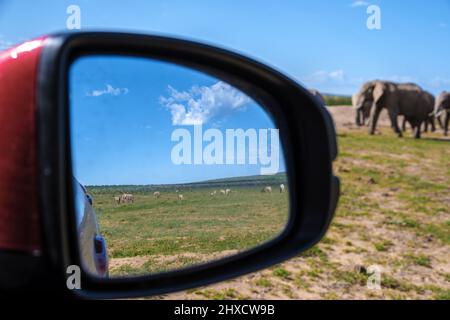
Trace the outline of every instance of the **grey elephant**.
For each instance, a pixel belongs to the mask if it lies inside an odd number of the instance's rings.
[[[445,117],[444,118],[441,124],[441,125],[444,130],[444,135],[448,136],[450,117],[450,92],[445,91],[440,94],[436,100],[434,115],[439,121],[441,116]]]
[[[435,124],[434,107],[435,99],[433,95],[427,91],[423,91],[422,95],[419,97],[420,107],[419,111],[421,112],[420,118],[426,118],[423,122],[424,126],[424,132],[428,132],[428,127],[431,126],[431,130],[433,133],[436,129]],[[406,122],[409,122],[414,131],[416,125],[418,125],[420,130],[420,124],[414,123],[416,117],[411,117],[407,115],[403,117],[402,131],[405,132],[406,130]],[[433,108],[431,107],[433,104]]]
[[[376,80],[365,83],[354,98],[356,107],[357,121],[360,115],[364,115],[370,112],[369,123],[369,134],[374,135],[378,120],[382,109],[387,109],[393,131],[400,137],[403,135],[398,125],[398,116],[402,114],[413,127],[416,139],[421,137],[421,124],[426,122],[434,108],[434,97],[415,84],[409,83],[396,83],[385,81]]]
[[[309,89],[309,92],[323,105],[325,105],[325,100],[318,90],[314,89]]]

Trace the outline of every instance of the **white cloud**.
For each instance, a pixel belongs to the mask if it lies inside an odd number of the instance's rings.
[[[418,78],[413,76],[407,75],[393,75],[383,76],[379,75],[371,77],[356,77],[348,76],[343,70],[339,69],[340,70],[328,71],[321,70],[305,76],[301,77],[299,79],[310,87],[318,86],[316,87],[333,85],[337,86],[350,85],[358,85],[370,80],[379,79],[389,81],[402,83],[411,82],[418,82]]]
[[[370,3],[366,1],[353,1],[353,3],[349,5],[352,7],[359,7],[366,6],[366,7],[370,5]]]
[[[446,28],[447,27],[447,23],[443,22],[438,25],[442,28]]]
[[[129,92],[128,88],[114,88],[112,85],[106,84],[106,89],[100,90],[94,90],[86,95],[89,95],[87,96],[96,97],[106,95],[118,96],[123,94],[127,94]]]
[[[420,78],[408,75],[385,75],[359,76],[349,75],[341,69],[330,71],[320,70],[308,75],[299,77],[299,80],[307,87],[316,89],[323,93],[334,94],[350,94],[357,91],[365,82],[375,80],[376,79],[401,83],[406,83],[411,82],[416,83],[420,83]],[[438,82],[442,85],[446,79],[444,78],[436,78],[434,81],[436,87]]]
[[[316,89],[323,93],[336,94],[347,94],[351,92],[355,91],[362,79],[353,78],[348,76],[347,75],[344,70],[340,69],[334,70],[320,70],[315,72],[311,74],[301,76],[297,79],[307,87],[312,89]]]
[[[418,82],[419,79],[415,77],[406,75],[390,75],[392,76],[383,77],[379,77],[376,79],[381,79],[383,80],[395,82],[400,83],[405,83]]]
[[[171,112],[173,125],[193,125],[206,123],[212,119],[216,119],[221,116],[224,116],[234,111],[241,110],[251,101],[249,97],[224,82],[220,81],[210,86],[194,86],[187,91],[178,91],[172,87],[168,86],[169,97],[160,96],[160,103],[166,107]]]
[[[332,71],[327,74],[329,75],[327,75],[329,79],[340,81],[344,79],[344,71],[342,70],[335,70],[337,71]]]
[[[345,75],[343,70],[339,70],[329,71],[319,70],[321,71],[317,71],[310,75],[303,77],[302,79],[305,83],[314,85],[321,84],[329,82],[340,82],[344,81]]]

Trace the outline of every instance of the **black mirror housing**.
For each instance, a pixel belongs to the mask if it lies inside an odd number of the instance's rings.
[[[290,217],[284,232],[271,241],[251,250],[207,264],[161,274],[128,279],[113,279],[101,280],[83,273],[81,281],[83,288],[72,292],[87,298],[114,298],[161,294],[204,285],[224,280],[267,267],[294,256],[316,244],[325,234],[333,217],[339,196],[339,179],[333,175],[332,164],[337,155],[337,145],[334,124],[326,108],[305,89],[292,80],[267,66],[232,52],[199,43],[171,38],[136,34],[92,32],[53,34],[47,38],[40,58],[37,90],[40,175],[40,199],[45,239],[43,251],[64,282],[68,265],[81,265],[77,247],[73,192],[68,101],[68,71],[72,62],[80,56],[98,54],[130,55],[153,58],[187,66],[201,71],[226,81],[244,92],[267,109],[280,131],[280,138],[284,149],[290,196]]]

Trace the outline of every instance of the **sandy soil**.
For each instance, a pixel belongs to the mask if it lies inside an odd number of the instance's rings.
[[[360,128],[355,125],[355,112],[353,108],[349,106],[337,106],[333,107],[328,107],[329,112],[331,113],[334,120],[337,128],[360,129]],[[384,109],[381,114],[378,122],[378,126],[383,127],[390,127],[390,122],[386,111]],[[399,120],[399,125],[401,124]]]

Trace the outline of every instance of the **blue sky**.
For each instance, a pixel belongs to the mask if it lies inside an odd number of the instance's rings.
[[[0,0],[0,49],[51,32],[65,30],[67,16],[66,9],[71,3],[81,7],[81,25],[83,30],[103,29],[163,34],[206,42],[240,52],[275,67],[306,86],[328,93],[351,94],[357,90],[363,82],[377,78],[405,82],[415,82],[437,95],[441,90],[450,90],[450,40],[450,0],[414,1],[399,0],[359,1],[350,0],[278,1],[251,0],[243,1],[151,1],[129,0],[124,7],[123,1],[89,0],[55,1],[50,0],[28,1],[16,1]],[[87,105],[93,101],[114,105],[129,99],[136,101],[153,101],[157,94],[136,95],[138,82],[127,82],[122,78],[113,79],[114,75],[110,74],[111,79],[93,79],[81,92],[98,90],[97,99],[80,95],[78,99]],[[183,82],[169,81],[159,83],[159,89],[167,91],[167,86],[172,85],[176,90],[187,91],[194,85],[212,86],[215,80],[193,76]],[[379,5],[381,12],[382,30],[369,30],[366,26],[367,15],[366,9],[369,4]],[[243,172],[222,172],[211,167],[205,177],[213,177],[228,174],[239,174]],[[195,171],[186,176],[186,180],[194,180],[204,177]],[[171,114],[159,104],[161,116],[167,117],[169,127]],[[136,130],[145,130],[137,126],[146,126],[145,117],[140,117],[136,123]],[[85,183],[100,182],[100,177],[87,177]],[[175,181],[180,172],[167,170],[174,176],[166,181]],[[135,172],[132,182],[139,181],[139,173]],[[238,113],[233,116],[237,119],[246,112]]]
[[[0,47],[44,34],[65,29],[67,16],[66,9],[69,4],[78,4],[81,9],[81,23],[83,29],[109,29],[159,33],[203,41],[238,51],[274,66],[309,87],[332,93],[351,94],[366,80],[378,78],[400,81],[415,81],[435,94],[445,89],[450,89],[450,65],[447,60],[450,49],[450,0],[414,1],[399,0],[359,1],[362,5],[353,7],[354,0],[274,1],[255,0],[241,1],[148,1],[130,0],[124,8],[123,1],[88,0],[56,1],[47,0],[33,1],[0,1]],[[366,8],[369,3],[379,5],[382,13],[382,29],[374,31],[366,28]]]
[[[246,153],[238,157],[236,145],[233,149],[236,155],[231,164],[226,164],[226,129],[253,129],[259,134],[260,129],[275,128],[270,116],[251,99],[235,88],[217,79],[196,71],[184,67],[153,60],[133,57],[117,57],[98,56],[78,59],[73,65],[70,74],[70,101],[73,157],[75,176],[84,185],[129,184],[154,184],[179,183],[238,176],[257,175],[261,173],[261,167],[269,167],[258,162],[250,163],[250,153],[257,153],[260,147],[260,137],[252,147],[247,139]],[[223,150],[223,164],[206,164],[204,159],[194,164],[195,141],[200,141],[202,157],[210,142],[216,142],[217,138],[206,141],[204,134],[209,129],[219,130],[223,136],[220,138],[223,148],[218,145],[218,150]],[[174,130],[188,130],[191,156],[187,158],[189,163],[179,165],[172,155],[175,146],[186,139],[172,138]],[[285,170],[281,152],[278,152],[279,160],[273,163],[275,169],[274,173]],[[202,124],[202,134],[195,136],[193,125]],[[271,138],[262,140],[269,142],[269,149],[272,145]],[[238,165],[238,159],[243,159],[243,163]],[[269,156],[276,155],[270,151]]]

